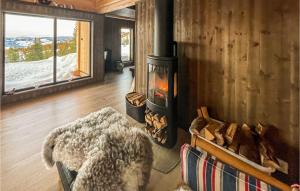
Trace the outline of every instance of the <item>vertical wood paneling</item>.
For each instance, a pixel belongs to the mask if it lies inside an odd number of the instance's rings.
[[[199,105],[208,105],[213,117],[226,121],[246,122],[253,125],[259,122],[273,125],[277,133],[272,136],[277,138],[275,144],[280,157],[288,161],[290,166],[290,180],[296,180],[299,176],[298,168],[299,138],[299,0],[175,0],[174,10],[174,37],[178,44],[179,70],[178,104],[179,112],[178,118],[181,127],[188,128],[190,122],[196,115],[196,110]],[[153,0],[143,0],[138,5],[137,19],[139,30],[137,38],[138,44],[143,44],[144,42],[153,43],[153,36],[142,30],[149,30],[149,23],[153,23],[153,19],[149,18],[145,19],[145,14],[153,13],[153,7],[149,8],[146,1],[153,2]],[[137,62],[137,91],[146,92],[146,57],[151,51],[152,46],[147,46],[145,50],[140,50],[143,46],[139,45],[139,58]]]
[[[249,8],[249,20],[248,18],[249,29],[248,44],[247,48],[248,48],[247,52],[248,56],[247,71],[248,75],[247,86],[247,96],[246,94],[247,99],[246,104],[247,102],[247,109],[246,111],[247,115],[245,121],[248,123],[255,123],[256,121],[256,115],[257,109],[256,111],[257,103],[256,105],[257,97],[258,93],[259,95],[258,78],[257,80],[258,73],[257,71],[258,67],[259,59],[258,61],[259,55],[259,49],[258,34],[260,17],[259,16],[260,12],[259,10],[260,6],[257,4],[261,1],[250,1]]]
[[[147,80],[147,68],[146,59],[147,55],[148,55],[152,54],[153,50],[154,28],[153,29],[154,21],[154,0],[141,0],[138,4],[137,2],[136,9],[137,15],[139,19],[136,20],[137,35],[136,48],[136,52],[137,54],[135,59],[136,71],[137,71],[136,76],[136,88],[138,91],[146,93]]]

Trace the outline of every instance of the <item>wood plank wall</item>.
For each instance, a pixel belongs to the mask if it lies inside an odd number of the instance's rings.
[[[245,122],[253,125],[259,122],[270,124],[275,126],[272,136],[276,138],[275,144],[281,158],[289,162],[290,180],[298,181],[299,177],[298,167],[299,153],[299,13],[299,0],[294,0],[175,0],[174,31],[174,37],[178,44],[179,70],[179,91],[178,95],[179,103],[179,113],[178,118],[182,127],[187,128],[192,119],[196,116],[196,108],[201,105],[207,105],[214,117],[226,121]],[[146,55],[151,54],[153,46],[153,10],[154,0],[142,0],[137,5],[137,28],[136,89],[141,92],[146,92]]]
[[[137,2],[136,11],[136,52],[135,62],[136,70],[136,89],[137,91],[146,93],[146,89],[147,83],[146,85],[147,76],[146,59],[147,55],[149,55],[153,53],[154,30],[153,26],[154,24],[154,0],[143,0],[138,3]]]

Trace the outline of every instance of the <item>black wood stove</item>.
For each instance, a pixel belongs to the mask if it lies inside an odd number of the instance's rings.
[[[177,65],[176,44],[173,40],[173,0],[156,0],[155,3],[154,50],[154,55],[149,55],[147,58],[148,69],[147,86],[147,99],[146,103],[147,107],[146,116],[150,114],[149,119],[155,119],[147,124],[147,132],[151,135],[155,142],[168,148],[172,148],[176,144],[177,140],[176,110],[177,94]]]

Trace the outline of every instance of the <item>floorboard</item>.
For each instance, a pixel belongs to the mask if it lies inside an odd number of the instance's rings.
[[[107,74],[103,83],[91,85],[73,90],[25,101],[20,103],[11,104],[2,106],[0,118],[1,162],[1,190],[6,191],[43,191],[58,191],[62,190],[56,168],[47,170],[43,164],[41,158],[41,145],[46,135],[55,128],[77,119],[106,106],[110,106],[125,114],[125,106],[124,97],[130,88],[132,80],[130,72],[126,68],[123,74],[113,73]],[[178,166],[173,171],[166,175],[153,170],[151,176],[150,183],[147,190],[173,190],[180,181],[180,167]]]

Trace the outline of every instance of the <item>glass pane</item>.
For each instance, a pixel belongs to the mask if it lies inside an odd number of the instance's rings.
[[[90,23],[81,21],[69,20],[64,20],[58,19],[57,22],[57,81],[61,81],[70,80],[83,77],[90,76]]]
[[[168,72],[168,68],[163,66],[153,65],[155,64],[149,64],[149,75],[148,88],[149,86],[148,94],[148,98],[151,102],[161,106],[167,106],[168,86],[168,78],[167,76]]]
[[[32,87],[37,87],[44,84],[53,83],[53,38],[54,34],[53,29],[54,20],[50,18],[28,16],[9,14],[5,14],[5,92]]]
[[[129,61],[131,57],[130,52],[131,54],[131,46],[130,48],[131,42],[131,29],[126,28],[122,28],[121,31],[121,60],[124,61]]]

